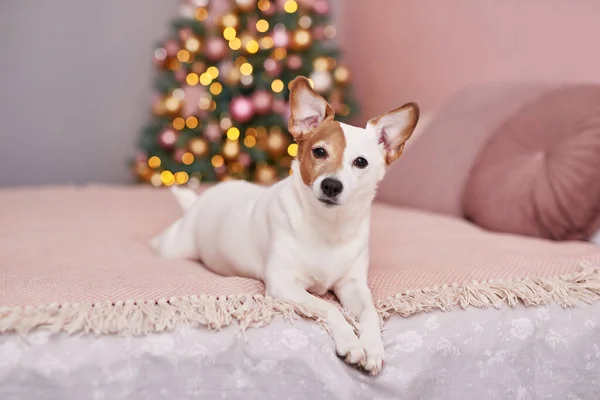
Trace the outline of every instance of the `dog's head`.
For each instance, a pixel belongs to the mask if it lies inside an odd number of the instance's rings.
[[[298,77],[292,83],[290,91],[290,109],[289,130],[298,144],[298,149],[296,169],[301,179],[321,203],[328,207],[346,204],[357,199],[373,199],[378,184],[384,176],[386,168],[401,155],[405,143],[411,135],[418,121],[419,109],[416,103],[409,103],[399,108],[370,120],[365,128],[356,127],[335,121],[333,109],[326,100],[314,91],[305,77]]]

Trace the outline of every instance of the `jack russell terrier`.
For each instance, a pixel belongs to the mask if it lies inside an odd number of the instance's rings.
[[[335,343],[337,353],[349,363],[357,365],[374,375],[380,372],[384,362],[384,350],[381,334],[381,322],[367,284],[369,253],[368,249],[371,206],[377,187],[389,165],[400,156],[418,121],[419,111],[417,104],[411,103],[370,120],[364,129],[335,121],[333,110],[326,100],[314,91],[305,77],[297,77],[291,85],[289,130],[298,145],[298,154],[292,165],[292,175],[268,188],[243,181],[231,181],[218,184],[199,195],[190,189],[174,189],[178,202],[185,211],[184,215],[153,241],[152,245],[161,257],[201,260],[206,267],[220,275],[245,277],[263,280],[267,295],[297,304],[323,319]],[[330,290],[334,292],[341,304],[357,318],[360,328],[359,337],[336,305],[311,294],[323,295]]]

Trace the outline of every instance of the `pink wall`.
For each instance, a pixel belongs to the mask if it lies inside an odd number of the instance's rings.
[[[386,111],[410,100],[418,101],[425,110],[439,105],[452,93],[470,84],[483,82],[533,80],[550,81],[600,81],[600,1],[594,0],[411,0],[375,0],[371,1],[346,1],[341,11],[342,43],[345,50],[345,59],[353,72],[357,93],[363,104],[363,111],[359,119],[362,123],[370,116]]]

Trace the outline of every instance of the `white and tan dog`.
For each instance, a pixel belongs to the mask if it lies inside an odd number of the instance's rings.
[[[189,189],[175,190],[176,195],[186,214],[152,242],[160,256],[201,260],[206,267],[219,274],[260,279],[265,283],[267,295],[295,303],[315,314],[323,317],[335,342],[337,353],[349,363],[359,365],[374,375],[379,373],[385,360],[379,319],[367,282],[369,252],[368,248],[371,204],[387,166],[401,155],[405,142],[411,135],[417,123],[419,112],[417,104],[409,103],[393,111],[370,120],[365,129],[334,121],[334,111],[323,98],[313,91],[307,79],[299,76],[291,85],[289,130],[298,144],[298,155],[292,166],[294,174],[269,188],[242,181],[232,181],[216,185],[199,196]],[[359,338],[341,312],[332,304],[311,294],[322,295],[332,290],[343,306],[357,317],[361,330]]]

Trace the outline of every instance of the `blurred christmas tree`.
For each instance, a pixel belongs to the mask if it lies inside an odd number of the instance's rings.
[[[141,153],[136,157],[134,169],[137,179],[157,186],[189,183],[195,187],[202,181],[216,181],[230,179],[246,179],[268,184],[288,175],[291,162],[298,148],[287,131],[288,113],[288,83],[300,74],[309,77],[315,90],[324,96],[334,108],[340,121],[356,113],[356,105],[351,97],[348,69],[339,63],[338,54],[334,41],[336,30],[330,21],[330,4],[325,0],[186,0],[181,5],[181,18],[173,22],[174,36],[159,45],[154,52],[154,61],[159,70],[156,86],[157,95],[153,104],[153,120],[143,131],[140,141]]]

